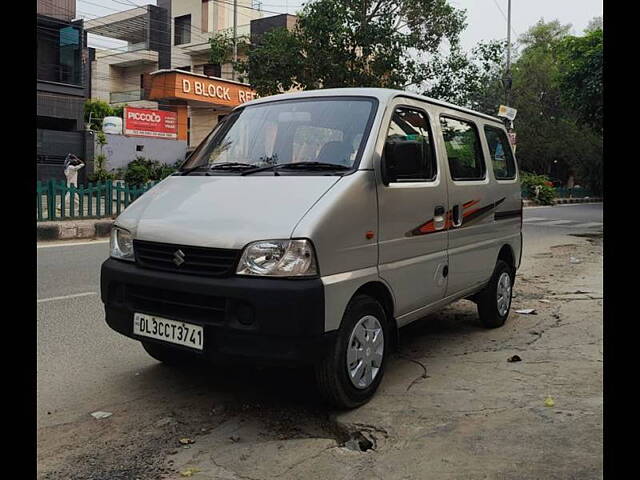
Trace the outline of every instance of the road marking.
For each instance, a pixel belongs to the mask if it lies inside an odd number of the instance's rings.
[[[85,293],[81,293],[63,296],[53,297],[41,299],[37,299],[37,303],[41,303],[53,301],[62,300],[81,297],[93,295],[97,295],[97,292],[83,292]]]
[[[102,244],[109,243],[109,240],[101,240],[97,241],[92,241],[78,242],[74,242],[52,243],[53,244],[44,243],[36,246],[38,249],[43,248],[66,247],[71,246],[89,245],[96,244]]]
[[[547,218],[539,217],[528,217],[523,220],[524,223],[533,222],[544,220],[548,220]]]
[[[572,221],[568,220],[552,220],[554,221],[549,221],[544,223],[544,225],[550,226],[555,225],[562,225],[566,224],[573,223]]]
[[[603,223],[601,222],[591,222],[587,223],[584,223],[573,225],[573,227],[578,228],[587,228],[598,227],[602,227]]]

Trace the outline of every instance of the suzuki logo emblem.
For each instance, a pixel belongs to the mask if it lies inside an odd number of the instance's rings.
[[[185,262],[185,255],[183,251],[179,249],[173,254],[173,262],[177,265],[175,266],[179,266]]]

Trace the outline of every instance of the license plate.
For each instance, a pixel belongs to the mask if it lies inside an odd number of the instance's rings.
[[[133,328],[133,333],[138,335],[156,339],[171,343],[177,344],[199,350],[203,350],[203,328],[200,326],[173,320],[140,313],[134,313]]]

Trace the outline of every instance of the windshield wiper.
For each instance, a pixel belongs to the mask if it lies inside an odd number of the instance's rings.
[[[317,170],[350,170],[352,168],[344,165],[322,162],[293,162],[289,163],[279,164],[247,170],[241,173],[241,175],[247,175],[258,172],[272,170],[276,173],[276,169],[294,169]]]
[[[182,175],[187,175],[191,172],[201,168],[207,168],[207,171],[211,170],[236,169],[240,168],[244,169],[253,167],[253,165],[247,163],[239,162],[225,162],[216,164],[208,165],[198,165],[187,169],[182,171]]]

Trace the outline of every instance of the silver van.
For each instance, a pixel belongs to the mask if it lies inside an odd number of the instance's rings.
[[[351,88],[322,90],[272,96],[248,102],[234,109],[201,143],[174,175],[170,176],[135,201],[116,219],[111,238],[110,253],[101,270],[101,295],[110,328],[139,341],[153,358],[171,364],[198,356],[219,363],[226,361],[314,366],[319,389],[328,401],[341,408],[354,408],[370,399],[382,380],[387,359],[398,339],[398,329],[460,298],[476,301],[481,324],[489,328],[502,326],[509,313],[514,280],[522,252],[522,204],[518,170],[505,128],[499,119],[422,96],[388,89]]]

